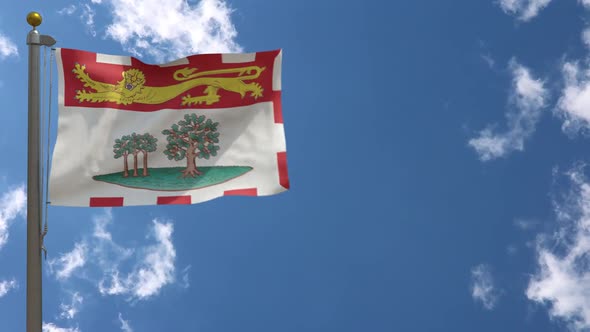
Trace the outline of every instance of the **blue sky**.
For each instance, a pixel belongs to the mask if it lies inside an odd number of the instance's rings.
[[[0,97],[3,102],[0,141],[0,316],[2,330],[17,331],[25,327],[25,291],[26,225],[25,221],[27,80],[26,13],[37,9],[45,19],[39,30],[59,40],[57,46],[110,54],[133,55],[150,64],[196,53],[283,49],[283,104],[291,191],[268,197],[227,197],[196,205],[115,208],[111,209],[49,207],[48,259],[43,265],[45,332],[144,331],[590,331],[590,181],[587,177],[590,110],[590,0],[325,1],[114,0],[14,2],[0,10]]]

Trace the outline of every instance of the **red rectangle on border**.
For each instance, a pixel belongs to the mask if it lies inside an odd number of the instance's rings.
[[[122,197],[91,197],[89,202],[89,206],[92,207],[118,207],[123,206],[124,198]]]
[[[280,91],[273,91],[273,96],[272,98],[273,106],[274,122],[282,124],[283,123],[282,106],[282,99],[281,101],[282,92]]]
[[[287,161],[286,152],[278,152],[277,155],[277,164],[279,175],[279,184],[285,188],[288,189],[290,188],[290,184],[288,174]]]
[[[244,188],[246,189],[242,189],[228,190],[224,191],[224,196],[258,196],[257,192],[257,188]]]
[[[186,204],[191,204],[191,197],[190,195],[187,195],[183,196],[159,196],[157,199],[157,204],[160,205],[165,205]]]

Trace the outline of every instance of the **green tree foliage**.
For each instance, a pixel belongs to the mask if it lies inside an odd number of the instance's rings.
[[[147,152],[147,153],[156,151],[157,145],[157,139],[149,133],[146,133],[142,135],[141,142],[141,150]]]
[[[124,157],[124,172],[123,176],[126,177],[129,175],[127,157],[132,154],[134,158],[133,172],[133,176],[138,176],[138,167],[137,158],[139,153],[142,153],[143,157],[143,176],[148,176],[148,153],[156,151],[157,145],[157,139],[149,133],[141,134],[133,133],[130,135],[125,135],[118,139],[116,139],[113,149],[115,159],[122,157]]]
[[[217,132],[219,123],[206,118],[204,115],[198,116],[194,113],[185,115],[183,120],[178,121],[178,123],[172,125],[170,129],[163,130],[162,134],[166,135],[167,143],[164,153],[169,159],[179,161],[186,158],[187,162],[187,167],[183,172],[183,177],[200,175],[201,173],[196,166],[196,158],[208,159],[212,156],[216,156],[220,146],[216,145],[219,141],[219,132]]]

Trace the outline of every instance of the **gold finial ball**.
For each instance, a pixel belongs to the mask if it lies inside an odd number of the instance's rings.
[[[42,19],[41,15],[37,12],[30,12],[27,16],[27,21],[31,26],[36,27],[40,25],[42,21]]]

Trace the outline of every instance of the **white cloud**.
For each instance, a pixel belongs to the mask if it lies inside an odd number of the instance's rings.
[[[519,218],[514,220],[514,225],[522,230],[530,230],[536,227],[539,223],[539,221],[532,219],[527,219]]]
[[[80,19],[85,23],[87,27],[89,32],[92,36],[96,36],[96,33],[94,17],[96,13],[95,12],[93,8],[88,4],[85,4],[81,6],[81,12]]]
[[[589,133],[590,125],[590,111],[588,111],[590,104],[590,57],[586,56],[586,59],[579,61],[566,61],[562,66],[562,71],[564,84],[558,101],[555,110],[558,116],[563,118],[562,129],[565,133],[573,136],[579,133]],[[586,25],[581,34],[581,40],[586,47],[590,50],[590,27]],[[577,0],[585,9],[590,9],[590,0]]]
[[[562,68],[564,79],[564,87],[557,104],[557,112],[564,120],[562,128],[566,133],[574,134],[579,131],[587,131],[590,127],[590,68],[583,68],[576,62],[566,62]]]
[[[512,91],[509,100],[511,110],[506,114],[508,122],[508,131],[503,133],[494,133],[493,128],[489,127],[482,130],[477,138],[470,139],[468,144],[475,149],[479,156],[480,160],[487,161],[502,157],[515,150],[520,151],[524,151],[524,141],[534,133],[535,127],[540,117],[542,110],[545,106],[548,93],[542,80],[533,78],[530,73],[529,69],[512,60],[510,64],[513,76]]]
[[[94,226],[92,235],[75,244],[75,248],[71,251],[54,260],[49,261],[50,270],[58,279],[63,281],[70,277],[76,270],[84,266],[83,274],[85,279],[96,280],[99,292],[103,295],[128,295],[130,299],[143,300],[158,294],[162,287],[175,282],[175,264],[176,253],[172,240],[173,227],[172,223],[155,219],[150,230],[151,237],[155,239],[155,244],[137,248],[137,250],[123,247],[116,243],[108,229],[113,220],[112,209],[106,209],[104,214],[93,216]],[[183,278],[188,284],[188,268],[183,271]],[[131,264],[127,263],[133,256],[137,260]],[[130,266],[129,272],[124,271],[124,266]],[[96,266],[101,276],[96,277]]]
[[[508,14],[512,15],[517,16],[519,20],[524,21],[528,21],[538,15],[538,13],[548,5],[552,0],[499,0],[499,4],[503,11]]]
[[[106,35],[116,41],[122,44],[127,51],[137,55],[146,54],[152,56],[158,61],[174,59],[197,53],[238,52],[243,49],[235,42],[237,32],[231,20],[232,10],[224,0],[201,0],[193,6],[185,0],[107,0],[99,1],[93,0],[93,4],[108,6],[113,21],[106,28]]]
[[[490,267],[485,264],[480,264],[471,269],[471,275],[471,295],[476,302],[481,302],[485,309],[492,310],[497,303],[499,296],[499,292],[495,286]]]
[[[479,137],[475,138],[469,140],[468,144],[474,148],[479,155],[480,160],[485,161],[491,160],[503,156],[512,150],[510,136],[510,132],[504,135],[498,134],[494,134],[492,128],[486,128],[479,132]]]
[[[99,291],[102,295],[118,295],[128,293],[130,289],[129,285],[123,283],[119,277],[119,270],[115,270],[109,273],[110,285],[106,286],[106,281],[104,278],[100,281],[98,285]]]
[[[87,251],[88,249],[86,243],[82,242],[75,243],[75,245],[73,250],[67,253],[63,254],[58,258],[49,260],[48,264],[51,272],[56,274],[57,279],[64,280],[68,279],[76,270],[82,267],[86,264],[87,258]]]
[[[77,292],[76,292],[72,294],[71,304],[60,303],[60,308],[61,312],[60,314],[60,318],[65,319],[73,319],[78,312],[80,311],[82,303],[83,303],[83,297]]]
[[[98,215],[93,218],[94,222],[94,226],[93,237],[110,242],[112,242],[112,235],[105,228],[111,223],[113,218],[112,213],[112,209],[107,208],[104,215]]]
[[[81,4],[78,6],[72,4],[68,6],[61,9],[57,11],[58,14],[70,16],[73,15],[79,11],[79,14],[77,15],[81,22],[85,24],[87,28],[89,33],[94,37],[96,36],[95,22],[94,18],[96,14],[95,10],[88,4]],[[94,3],[101,3],[99,2],[91,1]]]
[[[10,291],[14,289],[18,288],[18,284],[16,280],[14,279],[10,280],[0,281],[0,298],[4,296]]]
[[[92,250],[93,263],[98,264],[102,271],[111,272],[121,262],[131,257],[134,252],[134,250],[130,248],[124,248],[113,241],[111,233],[106,228],[112,223],[113,217],[111,208],[106,208],[104,215],[97,215],[93,217],[94,227],[92,239],[87,239],[88,245]]]
[[[63,15],[71,15],[75,13],[77,8],[76,5],[72,4],[68,6],[63,8],[62,9],[57,11],[58,14]]]
[[[587,133],[590,128],[590,69],[589,62],[590,58],[586,57],[585,61],[581,63],[577,61],[570,61],[563,63],[562,70],[564,81],[564,86],[557,104],[556,110],[557,114],[563,118],[562,130],[567,134],[574,135],[579,132],[583,132]],[[586,27],[582,32],[581,36],[581,40],[586,47],[590,50],[590,27]],[[586,9],[590,9],[590,0],[578,0]]]
[[[0,34],[0,60],[2,60],[8,57],[13,56],[18,56],[18,50],[17,45],[6,36],[1,33]]]
[[[76,243],[71,251],[61,255],[60,257],[48,261],[50,272],[55,274],[56,278],[60,280],[66,280],[77,270],[90,264],[96,264],[104,271],[110,271],[120,262],[132,256],[133,250],[124,248],[113,242],[111,234],[105,229],[112,221],[112,214],[111,209],[105,209],[105,214],[93,216],[94,228],[91,239],[84,239]]]
[[[130,326],[129,321],[123,319],[122,315],[120,312],[118,315],[119,321],[121,324],[121,330],[124,332],[133,332],[133,330]]]
[[[548,305],[551,318],[559,318],[566,322],[573,331],[584,331],[590,329],[590,254],[590,191],[590,184],[583,174],[583,167],[578,167],[567,174],[573,186],[571,191],[562,202],[555,203],[556,213],[561,222],[560,227],[551,237],[540,237],[537,244],[537,258],[539,269],[531,278],[525,294],[530,300]]]
[[[189,274],[190,268],[191,270],[191,265],[187,265],[182,271],[182,281],[181,286],[186,289],[190,287]]]
[[[506,252],[510,255],[512,256],[518,253],[518,247],[517,247],[514,245],[508,245],[506,248]]]
[[[494,68],[496,63],[494,59],[493,59],[491,55],[487,54],[481,54],[481,59],[487,64],[490,69],[492,69]]]
[[[26,198],[25,187],[22,185],[4,193],[0,199],[0,250],[7,243],[9,234],[9,227],[11,223],[17,216],[22,215],[24,216],[26,212]]]
[[[582,40],[586,47],[589,48],[590,48],[590,28],[587,28],[583,30],[582,35]]]
[[[45,332],[80,332],[80,331],[77,327],[75,328],[64,328],[56,326],[54,323],[43,323],[42,327],[42,331]]]
[[[171,239],[174,226],[170,223],[153,220],[153,235],[158,243],[148,247],[144,250],[140,261],[126,277],[121,278],[119,270],[115,268],[109,273],[108,278],[103,278],[99,284],[99,291],[104,295],[111,295],[128,294],[137,299],[146,299],[159,293],[160,289],[164,286],[175,281],[175,268],[174,264],[176,253]]]
[[[157,293],[161,287],[174,281],[174,270],[175,272],[174,262],[176,254],[171,238],[173,230],[172,223],[164,223],[154,220],[154,231],[155,237],[158,243],[148,249],[142,263],[134,273],[136,275],[131,279],[137,279],[134,291],[135,295],[141,298],[149,297]]]

